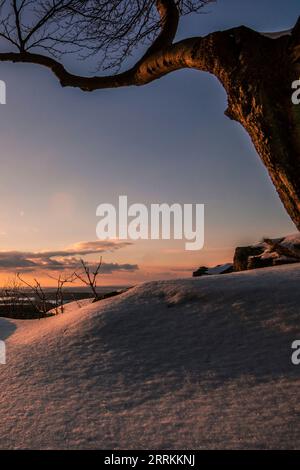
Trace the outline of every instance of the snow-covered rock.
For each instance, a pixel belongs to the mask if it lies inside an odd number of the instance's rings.
[[[214,267],[208,267],[204,266],[200,267],[197,271],[193,272],[193,277],[197,277],[206,275],[227,274],[233,271],[233,264],[231,263],[224,263],[226,264],[221,264]]]
[[[300,233],[298,233],[275,239],[269,239],[265,238],[263,241],[251,246],[241,247],[236,248],[234,256],[234,271],[242,271],[247,269],[251,269],[300,262]]]

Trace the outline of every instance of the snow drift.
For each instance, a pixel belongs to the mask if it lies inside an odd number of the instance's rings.
[[[299,402],[300,368],[291,364],[291,343],[300,337],[300,264],[291,265],[196,279],[146,283],[136,287],[117,297],[96,303],[69,304],[64,314],[41,320],[15,321],[0,319],[0,339],[5,339],[7,348],[7,365],[0,365],[0,443],[1,448],[79,449],[90,448],[159,448],[163,449],[230,448],[300,448]]]

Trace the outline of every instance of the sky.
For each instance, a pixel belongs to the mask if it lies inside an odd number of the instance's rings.
[[[0,106],[1,171],[0,180],[0,283],[4,284],[14,271],[14,258],[23,260],[38,259],[44,268],[33,271],[27,266],[27,276],[38,275],[45,284],[52,285],[47,273],[58,253],[64,259],[58,269],[68,269],[82,255],[91,261],[101,255],[107,267],[100,280],[104,285],[131,284],[152,279],[190,276],[193,270],[203,264],[211,266],[232,260],[235,246],[256,242],[264,236],[275,237],[295,232],[295,227],[288,217],[248,136],[241,126],[225,117],[226,95],[218,81],[210,75],[192,70],[180,70],[146,86],[86,93],[75,89],[63,89],[49,71],[30,65],[0,63],[0,77],[7,85],[7,104]],[[183,241],[136,241],[125,244],[116,240],[109,246],[96,238],[96,208],[101,203],[117,203],[119,195],[127,195],[130,203],[192,203],[205,204],[205,245],[201,251],[185,251]],[[259,31],[285,30],[294,25],[300,12],[298,0],[219,0],[206,8],[207,14],[186,17],[181,20],[177,38],[204,35],[216,30],[231,28],[243,24]],[[80,62],[72,65],[76,72],[88,73],[90,65]]]

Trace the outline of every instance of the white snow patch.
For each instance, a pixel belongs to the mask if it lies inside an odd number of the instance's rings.
[[[289,30],[286,30],[278,32],[261,32],[260,34],[264,36],[268,37],[272,39],[277,39],[283,36],[291,35],[292,33],[292,29],[287,29]]]
[[[220,274],[227,270],[233,266],[232,263],[225,263],[227,264],[220,265],[210,268],[208,268],[207,273],[208,274],[212,275],[216,274]]]

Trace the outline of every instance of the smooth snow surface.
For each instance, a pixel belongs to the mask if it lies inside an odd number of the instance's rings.
[[[291,343],[300,337],[300,264],[225,275],[202,277],[194,279],[146,283],[136,287],[119,296],[81,307],[75,302],[62,314],[42,320],[15,321],[0,319],[0,339],[5,339],[7,348],[7,365],[0,365],[0,448],[63,448],[67,449],[102,448],[194,449],[199,448],[300,448],[300,368],[291,364]]]

